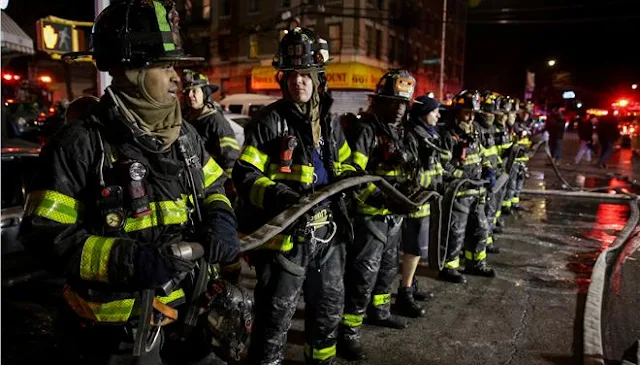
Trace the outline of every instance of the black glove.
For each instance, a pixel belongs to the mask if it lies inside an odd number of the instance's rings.
[[[143,289],[156,288],[160,287],[177,276],[181,273],[190,271],[194,269],[195,264],[191,261],[187,261],[173,255],[170,250],[168,245],[165,245],[160,248],[149,245],[134,245],[134,251],[132,256],[134,269],[134,276],[131,281],[134,286]]]
[[[288,189],[280,196],[286,208],[299,203],[301,198],[301,195],[290,189]]]

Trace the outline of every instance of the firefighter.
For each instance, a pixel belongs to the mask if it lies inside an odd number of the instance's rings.
[[[218,90],[218,86],[209,83],[208,78],[203,74],[185,68],[182,82],[183,92],[186,105],[183,110],[183,114],[186,120],[194,126],[203,140],[207,151],[224,170],[228,177],[231,177],[231,171],[239,155],[240,149],[233,130],[229,122],[227,121],[222,112],[217,110],[211,100],[211,95]]]
[[[464,245],[465,268],[463,273],[494,278],[496,272],[486,264],[486,242],[489,229],[485,213],[486,187],[482,186],[478,187],[465,183],[456,193],[451,209],[451,221],[448,230],[448,237],[445,261],[443,269],[438,273],[441,280],[457,283],[466,283],[466,279],[459,270],[460,262],[460,255]],[[443,145],[450,154],[442,154],[446,180],[453,183],[456,179],[487,180],[490,188],[495,181],[495,171],[483,164],[479,139],[474,124],[474,115],[479,109],[480,105],[478,92],[466,90],[454,97],[453,104],[454,119],[449,121],[442,133]]]
[[[513,163],[510,160],[510,154],[514,136],[512,129],[508,122],[511,119],[515,120],[514,100],[508,97],[498,102],[501,105],[511,104],[511,107],[502,108],[506,113],[496,116],[495,127],[495,134],[494,138],[497,149],[501,167],[508,176],[511,176]],[[502,211],[506,206],[510,207],[511,203],[510,198],[507,199],[510,182],[508,180],[502,191],[500,206],[496,207],[496,211],[494,221],[493,233],[502,233],[504,225],[504,221],[502,215]]]
[[[308,29],[295,28],[282,38],[272,65],[278,70],[277,76],[284,98],[267,107],[247,127],[245,146],[233,170],[233,177],[239,198],[238,213],[240,232],[251,233],[287,208],[306,196],[355,170],[350,163],[351,150],[337,120],[332,121],[330,107],[332,100],[327,91],[325,63],[329,57],[327,42]],[[251,254],[250,263],[255,266],[258,281],[255,290],[255,317],[248,357],[251,364],[280,364],[283,360],[287,334],[301,293],[305,300],[305,359],[309,364],[332,364],[336,350],[336,335],[342,312],[344,298],[343,279],[345,252],[344,232],[352,234],[344,201],[338,196],[318,205],[296,224]]]
[[[424,95],[417,98],[412,105],[409,113],[410,117],[406,127],[407,133],[407,147],[418,157],[419,165],[419,172],[416,177],[421,188],[438,191],[442,191],[442,167],[440,163],[440,149],[441,139],[436,128],[437,123],[440,117],[439,110],[439,103],[432,96]],[[417,212],[408,215],[403,224],[402,245],[403,256],[402,261],[402,276],[396,301],[396,308],[400,314],[410,317],[422,317],[426,312],[415,300],[429,300],[433,295],[418,288],[415,273],[421,257],[427,258],[430,235],[430,207],[428,203]]]
[[[530,137],[531,133],[528,126],[530,117],[530,112],[526,105],[521,105],[517,114],[513,113],[509,114],[507,122],[513,130],[514,140],[512,155],[514,159],[513,176],[509,183],[509,188],[505,198],[506,202],[503,206],[503,214],[509,215],[515,210],[521,209],[520,204],[520,192],[523,187],[527,172],[527,162],[530,160],[527,154],[532,144]]]
[[[68,123],[42,150],[37,175],[29,189],[21,231],[22,243],[46,262],[53,271],[66,277],[63,294],[66,303],[62,317],[68,363],[81,364],[133,363],[140,364],[221,364],[211,349],[211,339],[198,329],[207,323],[206,314],[197,317],[200,308],[192,304],[206,288],[209,263],[236,264],[239,248],[234,213],[223,191],[224,171],[207,153],[195,129],[183,121],[177,95],[179,77],[174,69],[175,62],[198,61],[203,59],[185,55],[182,51],[175,7],[169,2],[131,0],[111,3],[97,18],[92,30],[93,57],[99,70],[112,74],[113,81],[97,104],[92,106],[86,118]]]
[[[480,110],[476,115],[475,127],[478,133],[483,159],[483,165],[497,172],[500,171],[500,159],[495,139],[496,128],[494,124],[496,119],[501,118],[505,115],[499,103],[502,98],[496,93],[488,91],[481,96],[481,105]],[[485,208],[485,212],[489,226],[486,250],[487,253],[500,253],[499,248],[494,244],[492,232],[493,232],[494,220],[498,210],[501,206],[503,190],[495,191],[491,188],[487,193]]]
[[[368,320],[371,324],[399,329],[407,328],[407,322],[390,314],[391,286],[397,274],[398,256],[398,248],[401,238],[402,214],[409,213],[393,209],[383,193],[371,182],[356,196],[355,243],[348,248],[345,278],[345,305],[341,329],[339,347],[340,354],[347,359],[364,359],[365,353],[360,341],[360,331],[366,311]],[[415,159],[404,146],[404,134],[402,126],[409,103],[412,99],[416,82],[413,76],[406,70],[391,70],[384,75],[377,84],[376,91],[372,95],[369,109],[361,114],[358,123],[351,128],[347,138],[353,150],[353,162],[368,173],[385,177],[390,182],[400,185],[414,181],[407,174],[407,167],[412,168]]]

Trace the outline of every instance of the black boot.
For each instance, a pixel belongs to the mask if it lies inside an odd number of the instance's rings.
[[[337,346],[337,355],[349,361],[357,361],[366,359],[366,353],[361,343],[359,334],[358,332],[360,327],[353,328],[341,328],[341,333],[338,339]]]
[[[440,280],[447,281],[453,283],[466,283],[467,281],[465,277],[457,270],[453,269],[444,268],[439,272],[438,277]]]
[[[486,247],[486,251],[487,253],[496,254],[500,253],[500,248],[498,247],[494,245],[496,244],[491,244]]]
[[[487,265],[486,261],[482,261],[474,262],[469,262],[464,271],[466,274],[487,277],[495,277],[496,275],[495,271]]]
[[[424,316],[425,310],[415,302],[414,296],[414,292],[413,287],[401,287],[398,289],[398,293],[395,304],[398,314],[412,318],[416,318]]]
[[[497,224],[493,227],[493,233],[495,234],[499,234],[503,233],[503,228]]]
[[[426,290],[421,290],[419,287],[417,278],[414,276],[412,283],[413,293],[413,299],[414,299],[418,301],[426,301],[431,299],[435,296],[432,292],[424,291]]]

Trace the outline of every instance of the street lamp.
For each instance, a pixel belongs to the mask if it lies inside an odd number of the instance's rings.
[[[636,90],[638,87],[638,85],[636,84],[632,84],[631,88],[634,90]]]
[[[556,60],[552,59],[547,61],[547,65],[550,67],[554,67],[556,64]]]

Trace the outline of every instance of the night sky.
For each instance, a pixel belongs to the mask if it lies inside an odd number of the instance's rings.
[[[546,60],[550,58],[557,59],[557,71],[571,71],[577,96],[583,98],[591,107],[595,103],[607,104],[620,97],[632,95],[631,84],[640,82],[640,0],[618,1],[614,0],[594,1],[554,0],[483,0],[478,6],[470,9],[468,21],[465,74],[465,86],[471,88],[488,88],[522,97],[524,91],[525,73],[528,67],[542,76],[549,75]],[[534,24],[495,24],[497,19],[511,19],[519,21],[542,21]],[[508,16],[494,11],[501,8],[522,9]],[[494,24],[476,24],[484,21],[490,21]]]
[[[551,57],[558,60],[556,71],[571,71],[577,94],[590,104],[600,101],[605,104],[614,99],[631,93],[630,84],[640,82],[640,10],[640,0],[604,0],[600,1],[556,0],[469,0],[472,5],[469,12],[467,32],[465,78],[465,87],[482,89],[486,88],[521,97],[524,89],[525,70],[529,68],[543,78],[548,71],[544,62]],[[93,20],[93,0],[72,1],[54,0],[11,0],[6,12],[33,37],[37,19],[51,15],[74,20]],[[534,22],[530,24],[495,24],[500,18],[518,22]],[[508,14],[497,12],[501,8],[514,9]],[[538,87],[545,83],[539,78]]]

